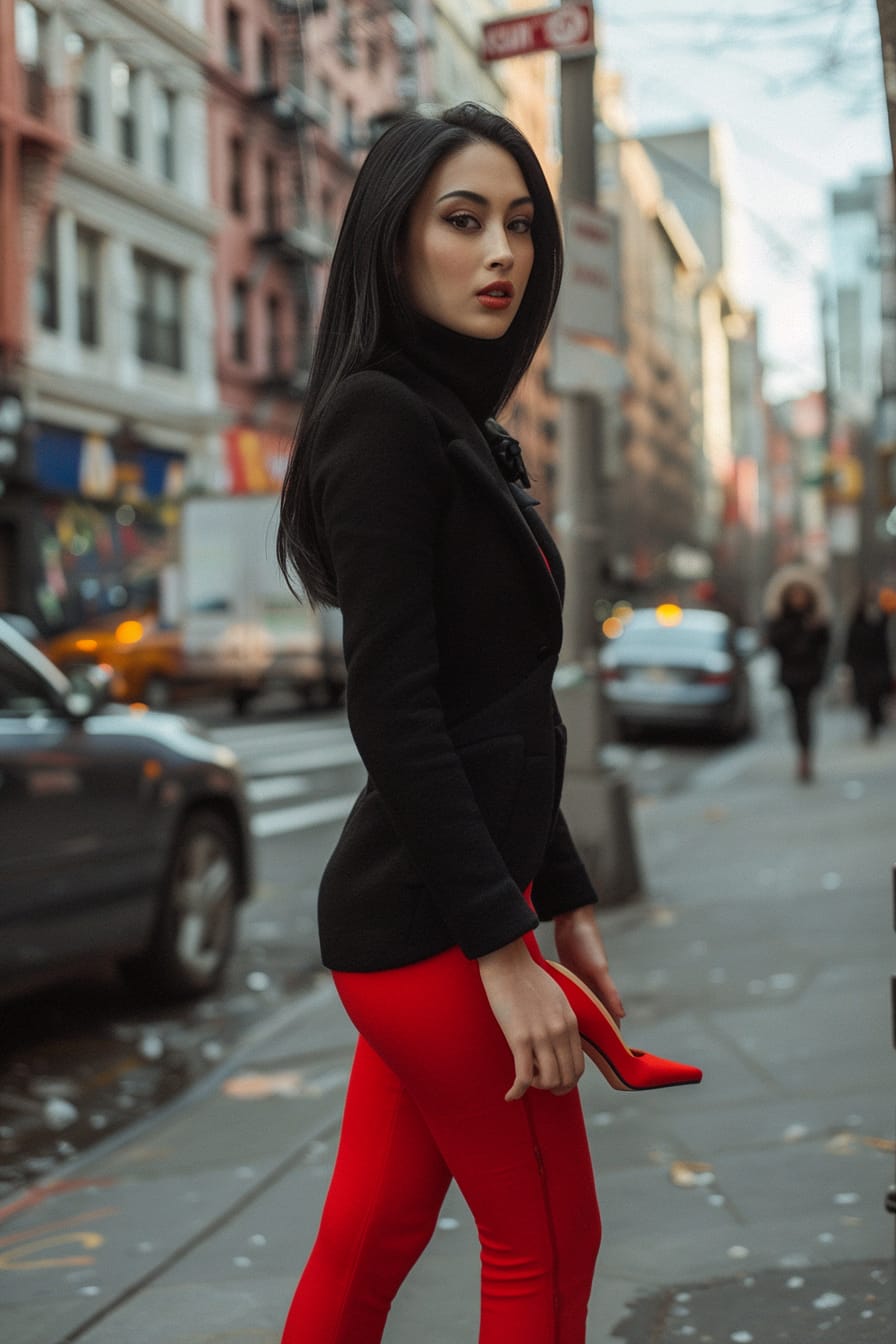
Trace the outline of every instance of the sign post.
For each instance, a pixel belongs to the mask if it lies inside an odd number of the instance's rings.
[[[601,898],[610,904],[637,900],[643,889],[625,781],[601,763],[602,709],[596,666],[597,641],[594,605],[600,588],[609,578],[606,480],[602,409],[597,389],[609,386],[588,360],[596,342],[612,340],[618,329],[618,265],[614,254],[615,228],[598,208],[597,189],[594,88],[596,64],[592,0],[508,18],[484,25],[482,57],[490,61],[551,49],[559,53],[562,169],[561,198],[569,261],[581,271],[578,285],[565,278],[558,310],[559,345],[554,360],[562,402],[560,445],[560,508],[556,523],[566,571],[564,642],[555,688],[569,738],[563,812]],[[591,299],[582,301],[582,282]]]

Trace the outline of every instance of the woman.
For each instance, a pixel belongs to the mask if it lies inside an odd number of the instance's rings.
[[[823,680],[830,639],[826,595],[809,570],[803,571],[795,566],[774,579],[765,605],[769,616],[768,641],[778,654],[780,682],[790,697],[793,733],[798,746],[797,779],[804,784],[813,780],[813,747],[812,696]]]
[[[335,251],[306,402],[284,486],[278,555],[311,599],[343,610],[349,724],[369,775],[320,882],[319,918],[322,958],[359,1033],[337,1158],[317,1240],[289,1313],[283,1344],[370,1344],[381,1339],[392,1297],[431,1236],[450,1179],[456,1179],[476,1219],[483,1250],[481,1344],[581,1344],[600,1226],[577,1084],[586,1048],[620,1087],[699,1081],[699,1071],[626,1051],[614,1023],[624,1015],[592,909],[596,896],[559,809],[566,735],[550,691],[561,640],[562,565],[554,543],[534,509],[517,445],[490,420],[523,374],[544,334],[560,285],[561,247],[556,215],[542,171],[526,139],[504,119],[469,103],[434,119],[413,117],[391,127],[373,147],[357,179]],[[562,969],[544,961],[532,934],[540,919],[553,919]]]
[[[884,701],[892,686],[892,675],[887,614],[882,608],[875,588],[869,585],[861,593],[854,610],[847,634],[845,660],[852,672],[855,701],[864,711],[867,719],[866,735],[868,741],[875,742],[885,720]]]

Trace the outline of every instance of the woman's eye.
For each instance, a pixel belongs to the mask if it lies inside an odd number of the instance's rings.
[[[475,217],[468,213],[464,212],[460,212],[449,216],[447,222],[456,228],[462,231],[468,231],[472,228],[478,227],[478,222]]]
[[[527,217],[521,217],[510,221],[508,228],[512,231],[518,233],[527,233],[531,232],[533,222],[531,218]]]

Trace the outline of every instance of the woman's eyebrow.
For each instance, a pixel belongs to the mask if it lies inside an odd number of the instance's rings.
[[[450,191],[437,199],[436,205],[447,199],[454,197],[461,197],[481,206],[488,206],[489,202],[488,198],[468,190],[459,189]],[[520,206],[533,204],[532,197],[524,196],[510,202],[507,208],[515,208]]]

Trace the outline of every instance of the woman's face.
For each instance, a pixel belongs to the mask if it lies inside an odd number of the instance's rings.
[[[787,588],[786,593],[786,599],[789,606],[793,609],[799,611],[807,610],[812,605],[812,593],[805,585],[798,583],[794,583]]]
[[[410,212],[402,272],[412,306],[425,316],[461,334],[488,339],[500,338],[509,328],[521,303],[532,269],[535,251],[531,232],[534,207],[521,170],[510,154],[490,142],[476,142],[446,157],[435,167]]]

